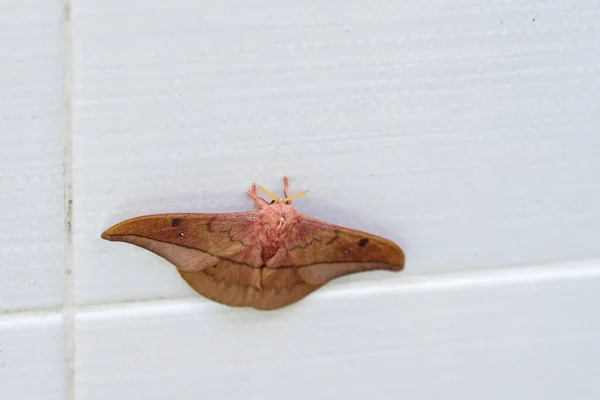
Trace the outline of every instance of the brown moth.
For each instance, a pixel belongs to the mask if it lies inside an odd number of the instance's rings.
[[[246,306],[264,310],[276,309],[296,302],[334,278],[353,273],[378,269],[401,271],[404,265],[404,253],[394,242],[371,234],[327,223],[299,213],[290,205],[293,200],[307,193],[303,192],[290,196],[288,178],[284,177],[284,198],[279,198],[264,188],[253,184],[247,194],[253,201],[256,210],[247,212],[159,214],[138,217],[118,223],[104,232],[102,238],[112,241],[127,242],[149,250],[171,262],[186,282],[201,295],[220,303],[232,306]],[[257,189],[264,191],[273,201],[268,202],[257,195]]]

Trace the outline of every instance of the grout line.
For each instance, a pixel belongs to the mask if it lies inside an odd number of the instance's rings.
[[[547,282],[560,282],[580,280],[600,279],[600,259],[581,260],[559,263],[550,263],[499,269],[492,271],[466,271],[432,275],[411,276],[403,278],[388,279],[375,285],[368,281],[347,282],[334,288],[326,287],[311,294],[311,298],[331,298],[363,296],[378,293],[392,292],[397,295],[406,293],[466,290],[473,288],[529,285]],[[184,307],[212,307],[216,304],[201,296],[187,296],[178,298],[149,299],[120,302],[89,304],[77,307],[77,313],[97,315],[125,311],[135,310],[137,312],[154,312],[158,309],[170,309]],[[251,313],[257,310],[246,309]]]
[[[474,269],[448,272],[444,273],[439,272],[427,274],[411,275],[394,274],[391,278],[367,278],[354,281],[348,280],[342,284],[341,280],[350,278],[340,278],[337,284],[329,284],[326,288],[312,294],[312,297],[319,296],[327,292],[327,296],[342,294],[350,292],[355,293],[374,290],[396,288],[402,291],[424,290],[487,285],[524,284],[535,282],[544,282],[556,280],[576,280],[600,277],[600,258],[587,258],[565,261],[522,265],[484,270]],[[76,313],[104,310],[112,310],[139,305],[158,306],[176,303],[203,302],[210,301],[197,294],[166,297],[160,297],[91,303],[75,306],[73,292],[73,281],[70,274],[71,268],[65,270],[65,281],[67,285],[67,292],[65,304],[60,308],[10,310],[0,313],[0,319],[25,317],[40,318],[61,314],[70,319],[66,324],[71,327],[70,335],[73,335],[74,319]],[[72,267],[72,249],[65,258]],[[383,277],[386,271],[372,271]],[[71,348],[71,363],[74,348]]]
[[[64,314],[63,309],[52,309],[39,309],[31,310],[13,311],[0,313],[0,323],[7,320],[22,319],[35,319],[39,320],[41,319],[52,318],[58,316],[62,317],[64,321]]]
[[[63,163],[64,199],[65,267],[64,271],[65,293],[64,302],[62,310],[65,318],[66,370],[65,382],[67,400],[75,400],[75,373],[74,364],[75,360],[74,291],[73,268],[73,136],[73,70],[71,0],[64,0],[62,14],[63,19],[62,46],[63,50],[64,110]]]
[[[519,285],[544,282],[575,280],[586,280],[600,278],[600,257],[568,261],[523,265],[501,268],[494,268],[490,270],[467,270],[442,273],[403,276],[394,273],[393,277],[375,281],[371,280],[347,281],[338,285],[331,285],[312,294],[311,297],[351,296],[391,290],[402,292],[466,289],[470,287],[513,285]],[[32,310],[17,311],[0,314],[0,320],[4,318],[35,317],[44,317],[63,313],[70,321],[66,321],[70,331],[70,339],[73,338],[74,317],[76,313],[92,313],[125,310],[141,307],[169,307],[173,305],[210,304],[209,300],[194,294],[189,296],[141,299],[87,304],[75,307],[70,294],[71,302],[62,309]],[[70,348],[70,366],[72,367],[74,352],[74,348]]]
[[[419,291],[467,289],[473,287],[515,285],[525,285],[533,283],[574,280],[586,280],[600,277],[600,258],[577,260],[507,267],[484,271],[474,270],[467,270],[444,273],[404,276],[400,274],[395,274],[390,278],[379,281],[364,280],[345,282],[335,286],[330,285],[311,294],[312,298],[322,297],[355,295],[368,294],[377,292],[398,291],[405,293]],[[211,301],[199,295],[193,295],[184,297],[154,298],[137,300],[108,302],[93,304],[88,304],[77,307],[77,313],[127,310],[139,307],[162,307],[177,304],[206,304]],[[384,274],[388,271],[380,271]]]

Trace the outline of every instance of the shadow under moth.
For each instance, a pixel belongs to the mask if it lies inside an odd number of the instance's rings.
[[[264,310],[276,309],[296,302],[335,278],[352,273],[378,269],[401,271],[404,265],[404,253],[394,242],[371,234],[327,223],[299,213],[291,205],[291,201],[307,193],[307,191],[290,196],[288,178],[284,177],[284,198],[279,198],[264,188],[254,184],[247,193],[254,203],[255,210],[246,212],[158,214],[133,218],[116,224],[101,235],[103,239],[130,243],[146,249],[164,258],[176,266],[183,279],[198,293],[214,301],[231,306],[246,306]],[[271,198],[270,203],[256,194],[259,188]]]

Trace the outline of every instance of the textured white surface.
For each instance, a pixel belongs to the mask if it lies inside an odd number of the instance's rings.
[[[65,351],[65,329],[62,315],[54,315],[41,317],[26,315],[28,316],[0,316],[0,400],[62,400],[66,398],[67,392],[66,388]]]
[[[57,308],[61,305],[64,293],[63,280],[64,259],[63,194],[62,164],[64,117],[61,32],[62,12],[57,2],[24,0],[26,1],[0,1],[0,312],[41,308]]]
[[[0,400],[26,399],[240,398],[575,399],[600,399],[599,369],[600,236],[600,4],[596,0],[523,2],[500,0],[443,2],[312,0],[308,1],[190,0],[26,0],[0,2],[0,315],[0,337]],[[270,313],[226,308],[196,296],[166,261],[133,246],[102,241],[98,235],[114,222],[141,214],[182,211],[239,211],[251,208],[243,192],[254,181],[278,192],[283,174],[290,174],[293,192],[308,189],[312,192],[295,203],[301,213],[389,237],[407,250],[406,272],[359,274],[336,281],[292,307]],[[73,242],[64,228],[63,152],[67,183],[73,170]],[[75,270],[64,286],[64,269]]]
[[[121,219],[154,212],[249,210],[244,190],[255,180],[279,191],[281,175],[290,174],[295,190],[311,189],[310,196],[297,201],[297,208],[316,217],[378,233],[399,242],[407,251],[407,275],[477,269],[600,255],[600,158],[600,60],[596,25],[600,12],[595,1],[579,2],[576,9],[557,0],[524,5],[513,2],[411,3],[402,2],[292,1],[279,2],[183,1],[166,2],[76,1],[74,9],[75,73],[75,220],[76,300],[80,304],[179,296],[192,294],[165,262],[130,246],[100,243],[99,233]]]
[[[89,400],[142,398],[147,399],[182,398],[257,399],[395,399],[399,398],[422,399],[598,399],[600,382],[597,378],[600,324],[596,314],[600,287],[600,274],[595,263],[596,273],[583,266],[569,265],[578,274],[538,273],[535,280],[524,271],[485,278],[415,280],[411,285],[383,285],[377,288],[362,289],[355,285],[339,292],[322,292],[307,299],[305,304],[270,313],[230,309],[213,303],[177,302],[170,304],[142,304],[115,310],[106,309],[80,313],[77,317],[76,335],[78,346],[76,392],[79,398]]]

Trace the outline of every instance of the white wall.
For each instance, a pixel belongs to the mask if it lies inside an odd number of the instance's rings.
[[[600,341],[600,81],[600,4],[594,0],[519,2],[504,0],[443,2],[313,0],[309,1],[153,0],[0,0],[0,353],[0,399],[270,398],[549,399],[599,399]],[[324,220],[373,232],[398,242],[407,252],[406,270],[398,274],[379,272],[355,275],[335,281],[294,306],[271,312],[227,308],[198,297],[167,262],[135,246],[101,241],[100,232],[122,219],[155,212],[249,210],[251,205],[243,193],[253,181],[279,192],[282,175],[291,177],[292,191],[310,189],[310,194],[294,203],[298,210]]]

